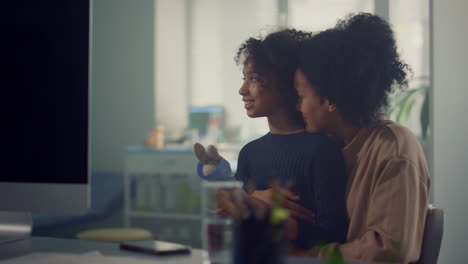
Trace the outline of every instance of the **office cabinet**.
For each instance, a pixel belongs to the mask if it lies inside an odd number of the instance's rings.
[[[158,239],[188,244],[197,247],[201,246],[201,214],[200,210],[201,202],[201,181],[196,172],[197,160],[191,149],[157,150],[134,146],[125,148],[124,199],[124,225],[128,227],[141,227],[152,231]]]

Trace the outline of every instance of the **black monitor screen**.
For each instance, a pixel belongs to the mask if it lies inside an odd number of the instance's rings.
[[[3,13],[7,15],[3,41],[6,45],[3,51],[6,58],[7,74],[4,89],[3,108],[9,125],[5,126],[7,141],[4,145],[7,156],[6,170],[2,169],[0,176],[1,182],[66,183],[87,183],[88,159],[88,144],[89,42],[90,14],[89,1],[84,0],[46,1],[10,1],[15,3],[9,4]]]

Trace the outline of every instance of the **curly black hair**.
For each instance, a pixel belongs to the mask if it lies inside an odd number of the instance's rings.
[[[298,66],[298,58],[297,54],[299,42],[312,37],[311,33],[291,29],[287,29],[268,34],[264,39],[261,37],[248,39],[240,46],[234,59],[237,65],[246,63],[247,59],[253,60],[253,68],[255,72],[263,78],[270,78],[275,77],[277,81],[280,94],[283,101],[287,107],[289,115],[294,122],[304,125],[301,114],[296,108],[298,97],[294,87],[294,73]]]
[[[321,99],[327,99],[336,106],[345,121],[357,127],[366,127],[372,125],[383,116],[383,112],[388,105],[388,95],[393,89],[395,85],[401,89],[407,87],[407,76],[412,70],[401,60],[397,51],[394,35],[390,25],[378,16],[367,13],[360,13],[356,15],[350,14],[343,20],[339,20],[335,27],[321,32],[301,43],[299,54],[299,66],[316,90]]]

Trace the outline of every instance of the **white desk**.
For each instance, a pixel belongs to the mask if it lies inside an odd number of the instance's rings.
[[[160,257],[120,250],[118,243],[101,242],[67,239],[39,237],[34,237],[27,240],[18,241],[14,243],[2,244],[0,246],[0,262],[5,259],[32,253],[46,252],[67,253],[82,254],[98,250],[102,255],[109,256],[118,256],[135,257],[135,264],[138,263],[137,259],[144,260],[148,260],[149,259],[160,262],[190,264],[202,264],[202,251],[198,249],[193,249],[191,255],[177,256],[168,256]],[[321,260],[291,257],[288,260],[288,264],[321,264],[326,263]]]
[[[72,239],[67,239],[40,237],[33,237],[30,239],[17,241],[12,243],[0,244],[0,263],[3,260],[32,253],[62,253],[83,254],[98,251],[102,255],[107,256],[128,257],[135,258],[135,264],[139,264],[137,260],[159,260],[160,262],[177,263],[202,263],[202,250],[197,249],[193,249],[190,255],[162,256],[153,256],[119,249],[119,244],[117,243],[91,241]]]

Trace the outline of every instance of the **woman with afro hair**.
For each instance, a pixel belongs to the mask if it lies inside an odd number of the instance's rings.
[[[298,108],[304,118],[307,132],[329,134],[344,144],[342,150],[346,163],[348,177],[346,198],[349,226],[346,243],[330,243],[319,252],[321,256],[333,249],[337,249],[347,261],[396,261],[402,263],[416,262],[420,255],[429,191],[430,178],[423,150],[416,136],[408,129],[400,125],[382,118],[388,100],[388,96],[394,86],[404,87],[407,83],[408,66],[399,58],[392,29],[387,22],[375,15],[360,13],[339,22],[334,28],[326,30],[303,42],[299,51],[299,67],[295,73],[295,87],[299,96]]]

